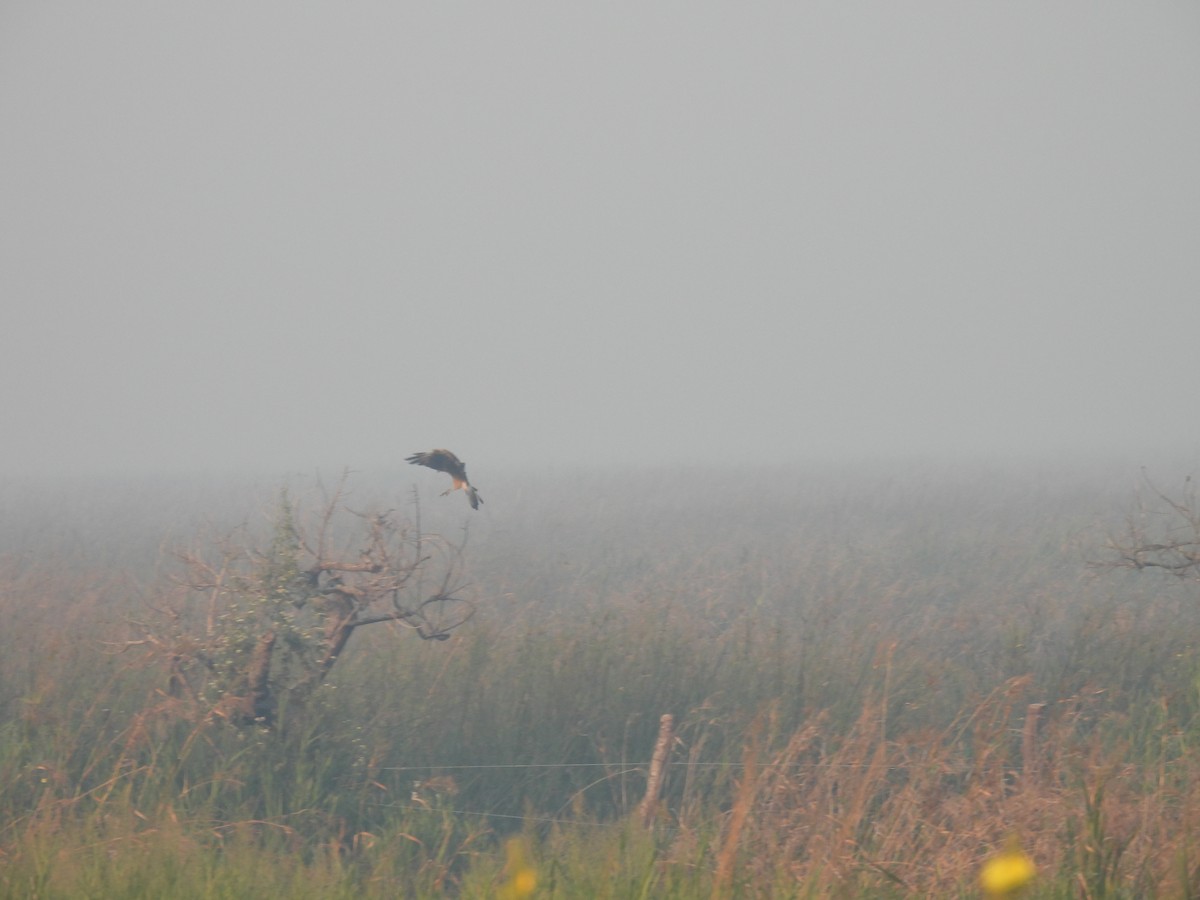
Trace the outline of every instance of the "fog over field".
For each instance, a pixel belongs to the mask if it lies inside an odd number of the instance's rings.
[[[1196,416],[1182,413],[1195,381],[1200,312],[1200,6],[1189,3],[660,4],[631,6],[229,3],[12,3],[0,9],[0,275],[6,320],[0,336],[3,477],[295,472],[397,469],[404,454],[441,445],[460,453],[485,491],[510,466],[826,464],[838,460],[1115,458],[1135,469],[1157,454],[1196,455]],[[687,479],[670,477],[656,489],[697,491]]]
[[[400,464],[353,473],[338,495],[339,473],[56,475],[0,480],[0,896],[58,897],[493,897],[514,871],[509,839],[518,832],[547,897],[706,897],[734,877],[755,897],[974,897],[980,866],[1014,833],[1039,872],[1035,900],[1072,896],[1173,897],[1195,881],[1194,846],[1200,827],[1200,625],[1195,558],[1174,577],[1126,564],[1179,562],[1162,544],[1194,533],[1200,510],[1178,459],[1151,472],[1176,506],[1162,500],[1134,467],[1120,462],[902,462],[894,460],[827,464],[632,466],[492,466],[478,513],[460,495],[438,496],[446,476]],[[668,768],[650,827],[642,814],[663,716],[673,716]],[[1124,559],[1109,541],[1152,543]],[[740,803],[750,811],[741,829],[730,814]]]
[[[1200,553],[1200,434],[1194,408],[1200,302],[1200,3],[1031,2],[546,4],[10,2],[0,7],[0,897],[223,897],[944,897],[977,896],[989,860],[1015,836],[1031,898],[1200,896]],[[403,460],[439,446],[460,454],[485,503],[474,511],[445,475]]]

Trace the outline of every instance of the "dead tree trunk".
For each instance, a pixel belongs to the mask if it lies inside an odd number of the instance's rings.
[[[217,706],[216,711],[240,726],[255,723],[270,724],[273,707],[269,676],[271,663],[276,637],[274,631],[267,631],[258,638],[246,668],[244,692],[237,695],[227,695],[224,701]]]

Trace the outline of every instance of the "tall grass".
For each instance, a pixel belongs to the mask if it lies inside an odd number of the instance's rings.
[[[125,621],[151,615],[169,574],[160,534],[202,520],[233,524],[253,516],[224,493],[211,509],[196,496],[174,514],[156,505],[158,495],[83,497],[94,518],[67,530],[51,524],[72,507],[58,494],[22,493],[18,521],[0,522],[13,550],[0,563],[0,895],[49,896],[491,896],[504,876],[500,835],[523,830],[534,846],[542,896],[954,896],[970,892],[981,860],[1016,832],[1041,869],[1042,896],[1173,896],[1196,890],[1200,599],[1183,584],[1122,573],[1100,577],[1085,566],[1123,510],[1124,488],[1101,472],[852,469],[742,476],[727,472],[570,473],[490,482],[486,514],[470,520],[468,588],[482,612],[447,642],[420,641],[400,625],[362,629],[315,700],[283,711],[271,731],[184,716],[154,659],[141,653]],[[658,822],[647,832],[628,821],[640,798],[660,715],[673,714],[677,732]],[[424,527],[455,533],[462,514],[427,501]],[[362,483],[358,495],[400,507],[406,494]],[[102,512],[105,502],[121,512],[122,528]]]

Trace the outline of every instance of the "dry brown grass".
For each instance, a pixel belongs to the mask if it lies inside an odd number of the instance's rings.
[[[821,716],[792,733],[782,750],[754,765],[755,745],[747,742],[748,761],[732,803],[716,865],[718,886],[733,880],[727,872],[729,848],[742,846],[742,884],[756,895],[771,893],[781,874],[807,896],[855,896],[864,891],[886,890],[912,897],[952,896],[973,884],[985,856],[1015,836],[1043,873],[1072,873],[1078,897],[1106,896],[1118,884],[1132,896],[1193,896],[1199,883],[1191,846],[1200,823],[1200,756],[1190,753],[1147,773],[1128,763],[1128,748],[1108,739],[1082,697],[1055,705],[1034,744],[1037,761],[1022,759],[1020,733],[1006,725],[1028,698],[1029,678],[1017,678],[1004,684],[947,730],[884,736],[882,699],[866,704],[856,725],[836,744],[823,740]],[[694,852],[686,823],[678,850],[684,855]]]
[[[526,820],[549,836],[541,863],[578,896],[798,896],[961,896],[972,892],[981,861],[1015,834],[1043,874],[1034,896],[1200,896],[1190,842],[1200,824],[1199,700],[1200,606],[1186,584],[1122,573],[1104,581],[1083,574],[1083,548],[1100,545],[1073,523],[1092,520],[1091,500],[1061,499],[1064,509],[989,486],[976,492],[835,484],[768,498],[734,483],[711,494],[603,493],[604,517],[589,504],[508,510],[525,530],[481,535],[478,589],[488,608],[452,641],[421,642],[383,628],[356,641],[330,694],[299,717],[290,742],[236,729],[187,707],[149,654],[116,653],[147,604],[121,566],[0,559],[0,856],[35,872],[63,846],[83,878],[108,878],[110,859],[89,849],[107,840],[147,846],[176,826],[196,844],[174,868],[205,865],[242,839],[248,875],[271,863],[290,891],[295,861],[334,847],[361,868],[346,867],[347,891],[361,889],[365,872],[417,873],[442,886],[486,861],[487,836]],[[640,799],[657,722],[674,714],[677,739],[653,830],[632,838],[618,827]],[[431,792],[430,772],[454,772],[454,790]],[[131,882],[150,861],[117,853]]]

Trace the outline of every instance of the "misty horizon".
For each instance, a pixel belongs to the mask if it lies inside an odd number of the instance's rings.
[[[117,6],[9,4],[0,23],[0,263],[8,313],[0,354],[6,476],[384,470],[416,451],[447,446],[463,458],[490,504],[487,473],[511,467],[807,466],[849,461],[1194,460],[1200,436],[1180,397],[1195,380],[1195,335],[1200,332],[1200,63],[1200,7],[934,3],[913,11],[883,4],[754,8],[685,5],[630,9],[232,5],[179,8],[135,1]]]

